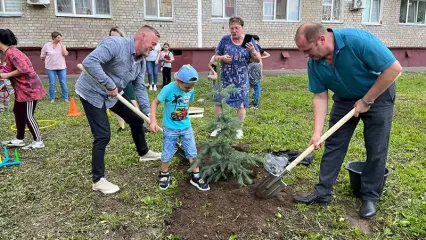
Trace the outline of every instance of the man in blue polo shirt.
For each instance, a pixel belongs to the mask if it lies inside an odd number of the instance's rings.
[[[306,23],[298,28],[295,38],[297,47],[309,58],[308,63],[309,90],[314,93],[313,101],[314,113],[314,132],[309,144],[314,144],[316,149],[320,147],[317,143],[322,135],[328,107],[328,90],[334,92],[333,98],[334,103],[330,114],[329,127],[331,127],[355,107],[355,117],[351,119],[325,141],[325,152],[322,157],[319,176],[319,182],[315,187],[315,191],[309,195],[305,196],[295,197],[296,202],[308,204],[317,203],[326,206],[331,200],[331,192],[348,149],[349,143],[356,127],[361,118],[364,124],[364,134],[367,157],[366,163],[361,176],[361,191],[362,205],[359,212],[362,217],[369,218],[375,216],[375,204],[381,194],[381,185],[384,179],[385,167],[395,99],[395,80],[402,70],[401,66],[387,47],[371,33],[357,29],[327,29],[320,24],[312,23]]]

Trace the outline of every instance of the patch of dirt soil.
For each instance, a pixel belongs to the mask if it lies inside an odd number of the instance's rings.
[[[274,224],[269,224],[277,211],[278,207],[282,209],[295,208],[291,194],[282,191],[279,196],[275,198],[264,200],[257,198],[254,193],[258,183],[245,187],[240,187],[235,179],[224,180],[211,184],[211,190],[206,192],[202,192],[198,190],[189,183],[189,179],[184,180],[186,181],[181,182],[178,199],[182,202],[182,206],[176,208],[173,214],[164,221],[167,226],[167,233],[186,240],[199,239],[228,239],[232,233],[238,234],[239,238],[243,237],[242,235],[248,236],[260,234],[261,235],[268,235],[272,232],[278,234],[276,229],[272,229]],[[257,168],[254,172],[261,170]]]
[[[359,216],[358,211],[352,210],[354,211],[349,211],[346,217],[350,225],[355,227],[362,231],[365,234],[372,234],[373,232],[372,226],[373,224],[371,220],[364,219]]]

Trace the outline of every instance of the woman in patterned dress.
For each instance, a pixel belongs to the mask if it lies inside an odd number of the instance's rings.
[[[261,57],[254,39],[242,46],[245,37],[244,30],[244,22],[242,18],[238,17],[233,17],[229,19],[230,35],[224,35],[216,49],[215,61],[221,61],[221,71],[222,89],[223,89],[232,84],[240,91],[232,93],[226,101],[228,105],[237,109],[237,117],[242,121],[244,121],[248,104],[248,64],[251,62],[260,62]],[[214,110],[216,116],[222,114],[223,110],[220,104],[220,97],[216,95]],[[239,139],[243,137],[243,130],[238,128],[236,136]],[[216,136],[221,130],[217,129],[212,132],[211,136]]]

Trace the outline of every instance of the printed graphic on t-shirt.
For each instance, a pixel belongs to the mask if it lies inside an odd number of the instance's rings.
[[[175,106],[174,109],[175,110],[171,113],[171,117],[172,121],[181,121],[187,118],[188,113],[188,109],[185,107],[189,105],[188,104],[190,99],[190,96],[185,96],[173,94],[173,99],[171,103]]]

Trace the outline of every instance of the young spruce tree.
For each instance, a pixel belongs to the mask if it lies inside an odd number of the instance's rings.
[[[200,166],[201,177],[208,182],[216,182],[222,178],[226,179],[231,176],[237,177],[239,185],[243,186],[247,183],[251,184],[253,181],[251,177],[252,172],[251,168],[258,164],[262,164],[266,161],[261,157],[235,150],[232,145],[236,140],[236,133],[237,129],[241,129],[243,122],[235,116],[235,108],[227,106],[226,99],[231,94],[240,89],[235,89],[233,84],[221,90],[221,74],[218,73],[218,79],[214,81],[219,86],[212,90],[221,96],[221,102],[216,104],[220,104],[224,112],[208,122],[205,128],[210,132],[216,129],[221,129],[217,136],[211,139],[206,142],[202,143],[198,156],[188,171],[192,171],[196,167]],[[218,72],[220,71],[220,64],[217,64]]]

